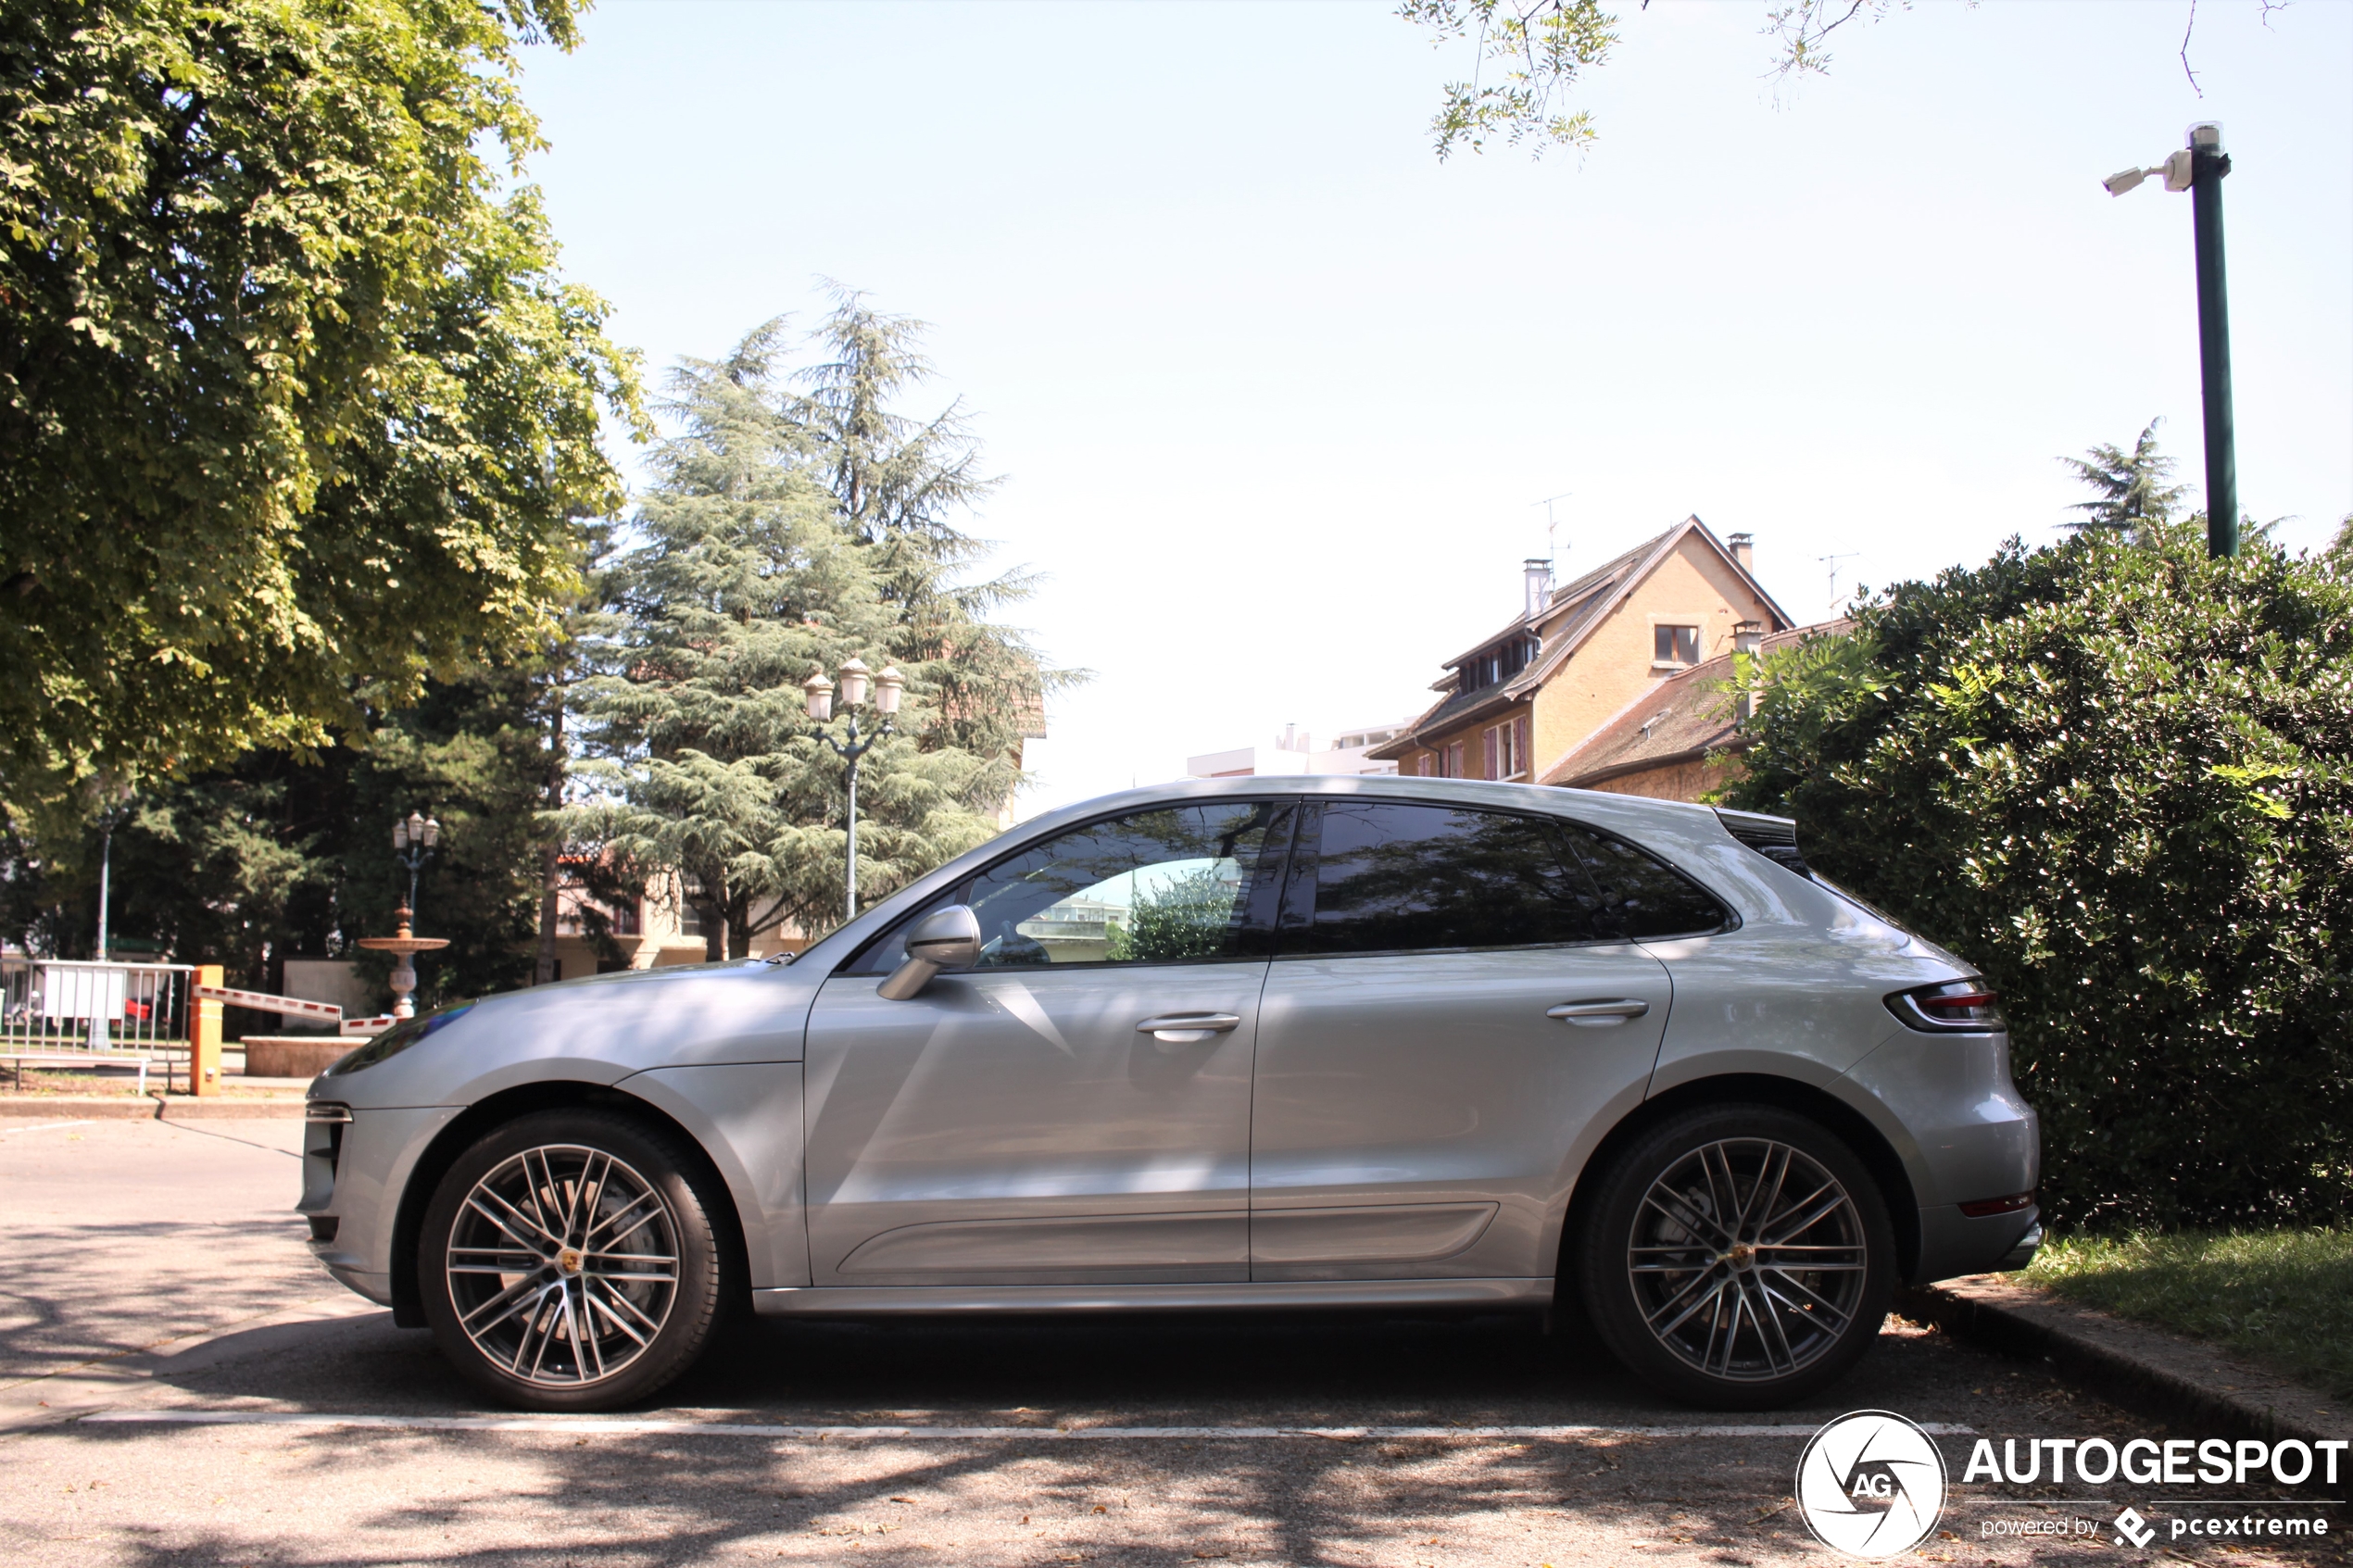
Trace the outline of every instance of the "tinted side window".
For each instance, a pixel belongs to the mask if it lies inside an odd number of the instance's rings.
[[[1312,916],[1285,909],[1282,951],[1287,955],[1527,946],[1617,939],[1600,920],[1600,901],[1583,871],[1567,858],[1553,823],[1543,819],[1441,807],[1369,802],[1327,802],[1322,807]]]
[[[1605,919],[1628,939],[1646,939],[1697,935],[1721,930],[1729,922],[1729,912],[1714,897],[1663,862],[1633,846],[1570,823],[1561,823],[1564,836],[1588,868],[1598,889]]]
[[[991,866],[963,887],[940,896],[861,955],[847,973],[887,972],[903,956],[903,933],[921,914],[962,900],[973,908],[984,937],[980,969],[1264,956],[1295,811],[1280,802],[1222,802],[1136,813],[1076,829]]]

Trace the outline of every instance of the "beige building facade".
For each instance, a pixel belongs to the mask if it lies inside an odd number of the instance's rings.
[[[1593,734],[1665,684],[1731,651],[1737,636],[1783,633],[1793,623],[1752,574],[1752,543],[1745,533],[1720,539],[1695,515],[1567,583],[1554,586],[1545,562],[1527,562],[1523,614],[1446,663],[1447,673],[1433,686],[1441,697],[1403,734],[1367,755],[1396,763],[1402,774],[1546,783]]]
[[[1707,660],[1641,695],[1537,780],[1542,784],[1693,802],[1736,781],[1744,772],[1743,756],[1751,743],[1743,697],[1730,688],[1736,675],[1732,653]],[[1852,631],[1853,621],[1842,619],[1777,633],[1738,638],[1734,651],[1763,658],[1814,638],[1843,637]]]
[[[639,970],[707,961],[707,938],[698,910],[685,897],[675,873],[658,879],[643,897],[623,902],[595,898],[576,879],[568,878],[558,893],[555,951],[558,981],[623,969]],[[757,934],[751,940],[749,957],[763,958],[805,947],[809,940],[789,925]],[[618,956],[597,939],[600,927]]]

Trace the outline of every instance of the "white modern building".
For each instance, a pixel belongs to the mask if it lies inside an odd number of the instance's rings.
[[[1280,775],[1335,775],[1395,774],[1395,762],[1370,760],[1365,753],[1408,731],[1412,720],[1398,721],[1341,731],[1324,749],[1315,749],[1309,734],[1290,723],[1272,745],[1193,756],[1187,759],[1186,776],[1200,778]]]

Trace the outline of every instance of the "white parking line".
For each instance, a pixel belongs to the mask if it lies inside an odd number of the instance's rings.
[[[1312,1438],[1347,1441],[1433,1438],[1506,1440],[1810,1437],[1818,1424],[1738,1424],[1664,1426],[1549,1425],[1277,1426],[963,1426],[774,1424],[628,1418],[412,1416],[173,1409],[101,1411],[81,1418],[83,1424],[284,1426],[298,1428],[356,1428],[431,1431],[472,1431],[747,1437],[824,1441],[837,1439],[970,1440],[1083,1439],[1160,1440],[1258,1440]],[[1921,1429],[1935,1436],[1976,1436],[1974,1427],[1930,1423]]]
[[[11,1134],[37,1132],[92,1124],[88,1118],[20,1127],[0,1123],[0,1136]]]

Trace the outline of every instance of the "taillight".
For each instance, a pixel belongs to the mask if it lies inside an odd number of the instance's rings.
[[[2000,1198],[1965,1202],[1957,1205],[1961,1213],[1968,1217],[1980,1218],[2021,1211],[2034,1205],[2036,1194],[2031,1191]]]
[[[1993,1033],[2007,1028],[1998,1007],[1998,996],[1979,980],[1943,983],[1899,993],[1885,998],[1890,1009],[1909,1027],[1926,1032]]]

